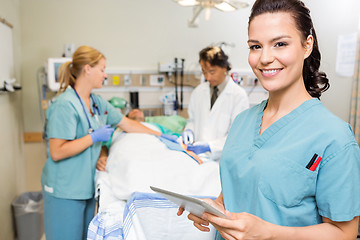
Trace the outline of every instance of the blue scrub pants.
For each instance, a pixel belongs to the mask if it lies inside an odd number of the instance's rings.
[[[64,199],[53,197],[47,193],[43,191],[44,201],[44,226],[46,238],[48,240],[78,240],[87,239],[88,226],[94,216],[96,202],[94,198],[85,200]]]

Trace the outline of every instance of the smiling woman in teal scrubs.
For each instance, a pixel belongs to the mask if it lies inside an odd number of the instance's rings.
[[[325,74],[319,71],[320,57],[316,35],[308,10],[300,0],[257,0],[254,4],[249,21],[248,37],[249,53],[249,64],[264,88],[269,92],[269,98],[260,104],[239,114],[231,127],[220,162],[220,168],[222,191],[217,199],[210,203],[225,211],[228,220],[206,213],[200,218],[190,214],[189,219],[193,221],[195,226],[203,231],[209,231],[208,224],[211,223],[217,230],[216,239],[302,239],[306,240],[317,239],[356,239],[360,210],[360,151],[349,125],[327,110],[319,100],[322,93],[330,87]],[[178,215],[182,213],[183,209],[179,209]]]
[[[102,142],[109,139],[116,126],[127,132],[139,132],[152,134],[160,136],[160,132],[154,131],[137,122],[125,117],[100,96],[90,93],[94,88],[101,88],[106,75],[105,71],[106,63],[104,55],[92,47],[86,46],[81,46],[73,54],[72,62],[68,62],[62,65],[59,72],[59,78],[61,86],[60,93],[47,111],[47,122],[46,127],[48,159],[43,169],[41,180],[44,196],[44,221],[46,240],[86,239],[87,227],[93,216],[95,208],[94,193],[94,177],[96,165],[99,158]]]

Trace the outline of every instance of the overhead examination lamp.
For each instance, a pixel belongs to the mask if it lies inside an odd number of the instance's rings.
[[[215,8],[221,11],[226,12],[234,11],[238,9],[239,8],[244,8],[250,6],[247,2],[239,0],[173,0],[177,3],[182,6],[189,7],[193,7],[193,16],[189,21],[188,23],[189,27],[197,27],[197,24],[195,22],[202,10],[206,9],[205,18],[207,21],[210,17],[210,10],[211,8]]]

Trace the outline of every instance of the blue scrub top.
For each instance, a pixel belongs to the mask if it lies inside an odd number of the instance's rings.
[[[257,216],[268,222],[284,226],[307,226],[322,223],[322,216],[329,218],[334,221],[348,221],[360,215],[360,151],[349,125],[327,110],[318,99],[311,99],[274,123],[259,136],[263,113],[267,101],[266,101],[238,115],[231,128],[224,148],[220,163],[221,182],[225,208],[231,212],[247,212]],[[310,171],[306,166],[315,153],[323,158],[315,171]]]
[[[56,162],[52,160],[49,151],[49,146],[47,141],[47,151],[48,159],[43,169],[41,179],[43,190],[55,197],[71,199],[91,199],[94,195],[94,178],[97,159],[98,161],[102,143],[98,142],[92,145],[82,152],[74,156]],[[47,139],[54,138],[72,140],[82,138],[88,134],[89,126],[85,113],[79,99],[72,88],[68,88],[64,93],[60,94],[50,106],[46,113],[47,117],[46,131]],[[113,127],[122,120],[123,115],[100,96],[92,94],[93,98],[98,107],[101,116],[97,116],[98,120],[87,111],[85,111],[90,121],[91,126],[95,131],[102,124],[109,124]],[[91,104],[92,112],[99,114],[93,107],[93,103],[91,98]],[[81,100],[82,104],[86,107],[85,103]]]

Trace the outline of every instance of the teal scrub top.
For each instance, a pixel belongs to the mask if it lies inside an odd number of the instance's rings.
[[[287,115],[275,122],[259,136],[263,113],[267,100],[260,104],[239,114],[230,129],[220,162],[220,174],[225,208],[231,212],[246,212],[257,216],[268,222],[284,226],[307,226],[322,223],[322,216],[335,221],[348,221],[360,215],[360,153],[358,145],[355,141],[351,127],[326,109],[318,99],[312,99],[307,101]],[[305,168],[315,153],[323,158],[317,168],[313,171]]]
[[[101,149],[102,142],[97,142],[82,152],[76,155],[56,162],[52,160],[49,151],[49,145],[47,140],[47,152],[48,158],[43,169],[41,180],[43,190],[55,197],[70,199],[91,199],[94,195],[94,178],[96,165]],[[72,140],[81,138],[88,134],[89,126],[83,107],[86,104],[76,96],[75,92],[72,88],[68,88],[64,93],[60,94],[50,106],[46,113],[47,117],[46,131],[47,139],[54,138]],[[86,112],[92,128],[95,130],[102,124],[108,124],[114,127],[122,120],[123,115],[100,96],[92,94],[91,103],[90,105],[94,114],[94,117],[87,110]],[[99,113],[93,106],[93,99],[98,107]]]

